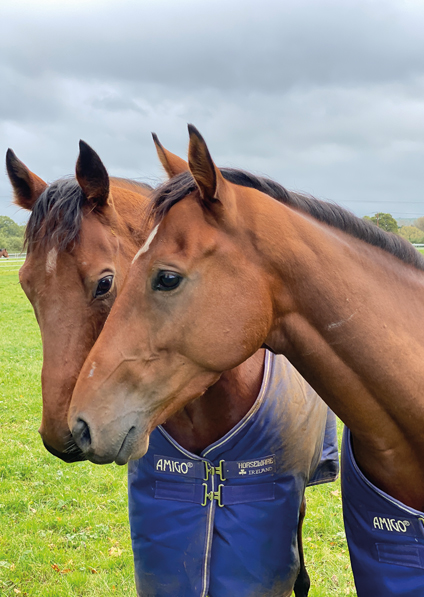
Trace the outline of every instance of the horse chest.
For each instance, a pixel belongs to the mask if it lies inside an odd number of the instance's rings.
[[[262,389],[252,409],[232,430],[197,456],[183,449],[164,429],[158,428],[152,433],[150,446],[146,456],[129,465],[129,495],[130,517],[137,585],[140,595],[153,594],[158,597],[175,595],[175,587],[179,586],[178,593],[193,597],[215,597],[233,594],[239,597],[266,594],[278,596],[290,595],[298,572],[297,531],[299,511],[310,470],[317,469],[321,454],[327,409],[323,404],[319,411],[321,426],[311,420],[310,428],[304,430],[315,449],[304,459],[297,457],[298,465],[294,465],[295,458],[286,451],[296,449],[295,442],[290,436],[299,436],[298,449],[303,445],[303,437],[298,434],[297,410],[290,409],[290,392],[284,396],[284,389],[289,390],[283,379],[289,371],[277,368],[283,358],[268,356]],[[332,435],[333,451],[325,456],[325,462],[313,482],[333,479],[337,472],[337,453]],[[317,398],[311,393],[300,406],[315,413]],[[280,440],[283,434],[287,440],[285,449]]]

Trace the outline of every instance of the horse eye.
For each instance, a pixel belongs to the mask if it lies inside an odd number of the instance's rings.
[[[98,297],[104,295],[109,292],[112,286],[113,278],[112,274],[101,279],[98,283],[95,294],[95,297]]]
[[[167,291],[176,289],[180,284],[184,277],[174,272],[168,271],[160,271],[157,275],[152,284],[153,290]]]

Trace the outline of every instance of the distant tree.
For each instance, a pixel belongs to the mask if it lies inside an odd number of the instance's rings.
[[[377,226],[386,231],[396,233],[398,232],[398,226],[396,221],[391,214],[380,212],[371,217],[365,215],[363,219],[370,221]]]
[[[422,217],[421,217],[416,220],[415,219],[414,226],[416,227],[423,231],[424,231],[424,216]]]
[[[23,238],[13,236],[5,237],[0,234],[0,248],[7,248],[8,252],[15,253],[20,253],[23,249]]]
[[[0,216],[0,248],[6,248],[10,252],[20,252],[23,248],[25,225],[19,225],[7,216]]]
[[[399,230],[399,234],[410,242],[413,243],[424,243],[424,231],[415,226],[411,226],[405,225],[407,226],[402,226]]]
[[[0,233],[4,236],[23,236],[25,230],[25,226],[21,226],[14,222],[10,217],[6,216],[0,216]]]

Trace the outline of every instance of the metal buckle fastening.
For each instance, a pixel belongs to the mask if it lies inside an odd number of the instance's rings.
[[[217,474],[220,478],[221,481],[225,481],[226,479],[223,468],[225,460],[220,460],[218,467],[215,467],[215,474]]]
[[[218,475],[221,481],[225,481],[226,479],[225,475],[224,474],[223,466],[225,461],[224,460],[220,460],[220,464],[216,467],[210,466],[209,463],[205,462],[205,475],[204,481],[208,481],[209,477],[215,474]]]
[[[205,475],[204,480],[207,481],[208,481],[210,475],[211,477],[214,473],[214,467],[210,466],[209,463],[205,462]],[[203,485],[205,485],[204,483]]]
[[[222,492],[223,484],[219,484],[217,491],[212,491],[208,492],[208,488],[207,483],[203,483],[204,491],[204,495],[203,499],[202,506],[206,506],[207,504],[208,498],[210,501],[215,500],[218,502],[218,507],[223,507],[224,505],[222,502]]]

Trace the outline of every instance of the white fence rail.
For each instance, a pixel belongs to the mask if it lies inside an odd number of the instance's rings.
[[[23,264],[27,255],[23,253],[9,253],[9,258],[0,257],[0,272],[17,272]]]
[[[8,256],[9,254],[9,260],[16,260],[14,259],[24,260],[26,257],[26,253],[10,253],[9,251]],[[0,259],[0,263],[9,261],[8,260],[8,259],[4,257],[1,257]]]

